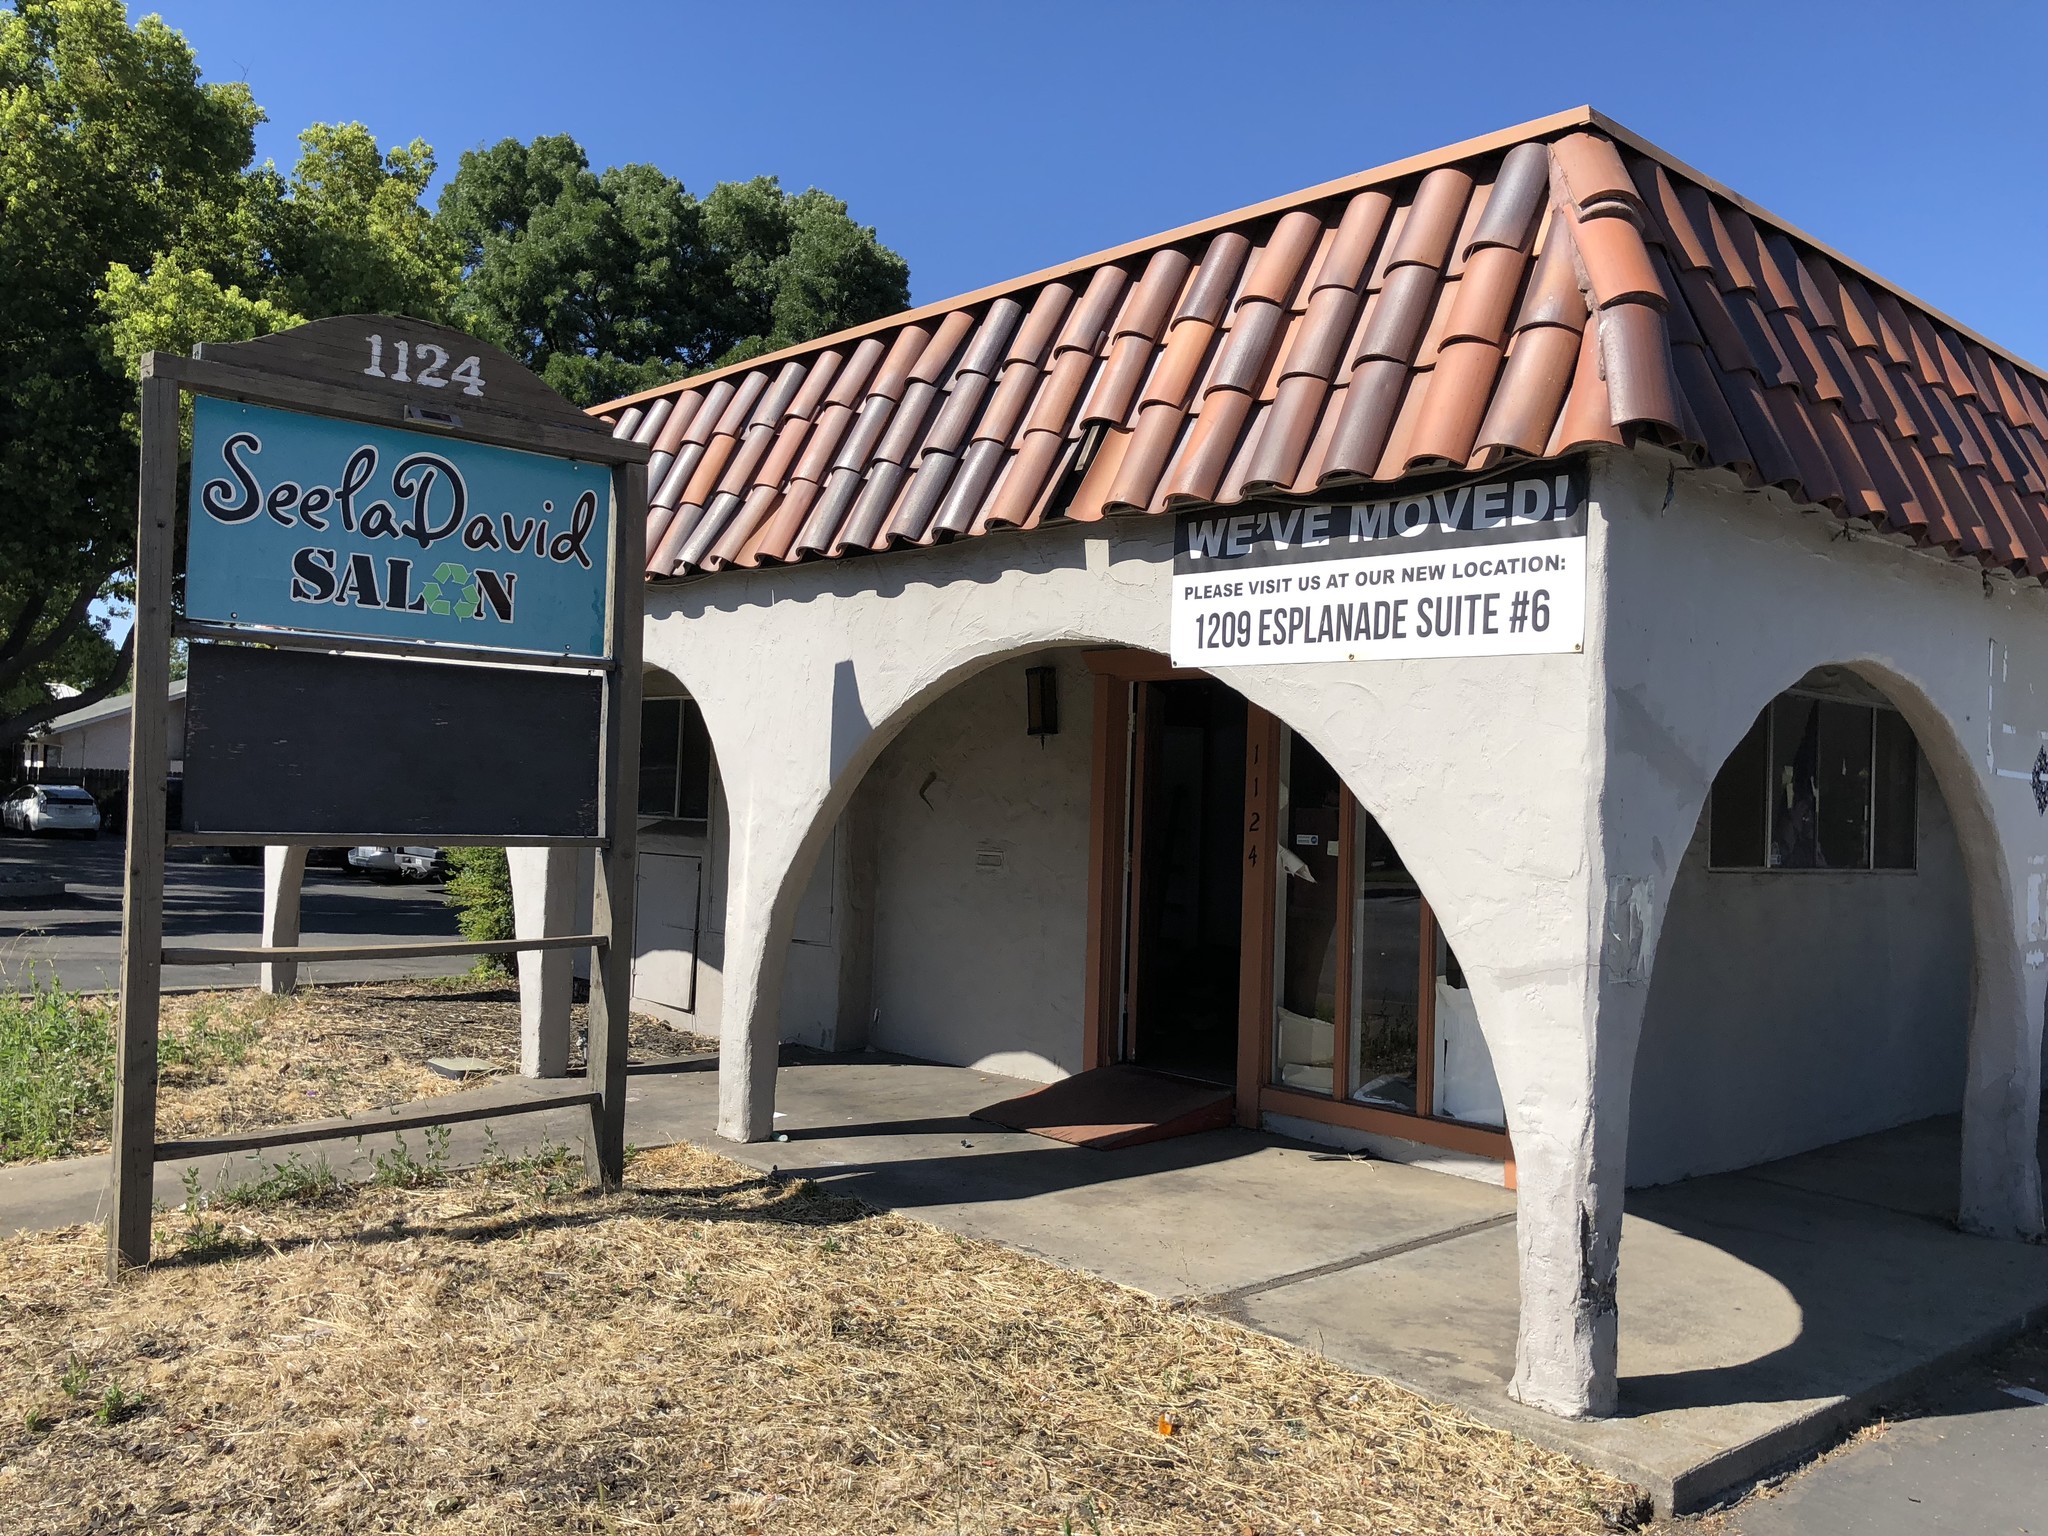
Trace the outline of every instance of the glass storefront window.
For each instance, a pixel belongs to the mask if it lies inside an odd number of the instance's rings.
[[[1479,1026],[1476,1008],[1454,950],[1431,922],[1429,927],[1436,958],[1432,1023],[1431,1113],[1439,1117],[1500,1129],[1505,1127],[1504,1105],[1488,1047]]]
[[[1352,1099],[1413,1112],[1417,1109],[1417,1083],[1422,902],[1419,891],[1390,841],[1366,812],[1355,811],[1357,851],[1354,859],[1351,985],[1352,1019],[1349,1075]]]
[[[1282,758],[1276,876],[1280,888],[1276,905],[1277,998],[1274,1079],[1281,1086],[1324,1095],[1334,1092],[1335,1030],[1338,994],[1338,923],[1342,901],[1340,823],[1343,791],[1335,773],[1312,748],[1295,736]]]
[[[1399,853],[1374,818],[1350,799],[1331,767],[1308,744],[1290,735],[1282,755],[1276,867],[1274,1084],[1297,1092],[1344,1097],[1361,1106],[1496,1128],[1504,1127],[1501,1097],[1466,978]]]

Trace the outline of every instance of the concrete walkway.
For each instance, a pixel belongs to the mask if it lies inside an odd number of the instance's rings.
[[[1513,1194],[1475,1182],[1232,1130],[1113,1152],[1083,1150],[970,1120],[969,1112],[1022,1086],[993,1074],[871,1057],[797,1057],[781,1071],[776,1126],[789,1140],[741,1147],[715,1142],[716,1080],[710,1071],[636,1076],[629,1097],[629,1141],[644,1146],[690,1139],[763,1169],[801,1170],[843,1192],[1174,1300],[1210,1308],[1369,1373],[1390,1378],[1635,1481],[1666,1511],[1684,1512],[1829,1439],[1842,1425],[2048,1313],[2048,1248],[1964,1238],[1947,1225],[1958,1155],[1955,1122],[1933,1121],[1760,1168],[1632,1195],[1620,1259],[1622,1415],[1606,1421],[1568,1424],[1508,1401],[1516,1322]],[[0,1171],[0,1230],[92,1219],[104,1189],[103,1159]],[[580,1146],[588,1118],[572,1109],[497,1123],[496,1144],[508,1152],[547,1139]],[[381,1142],[375,1134],[329,1147],[330,1161],[365,1173]],[[483,1155],[484,1131],[465,1125],[450,1142],[456,1162]],[[201,1170],[208,1183],[256,1166],[247,1154]],[[160,1170],[159,1197],[177,1202],[179,1168]],[[519,1096],[546,1091],[542,1084],[501,1083],[486,1091]]]

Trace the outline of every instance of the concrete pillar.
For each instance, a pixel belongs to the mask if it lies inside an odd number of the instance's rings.
[[[757,821],[752,806],[736,798],[730,801],[727,903],[720,1036],[718,1135],[733,1142],[758,1142],[772,1137],[779,1045],[780,999],[789,929],[803,887],[793,867],[797,860],[774,831],[788,823],[779,817],[767,827]]]
[[[264,909],[261,944],[265,947],[285,947],[298,945],[301,937],[301,895],[308,850],[305,846],[266,846],[264,850]],[[299,961],[274,961],[261,964],[260,990],[270,994],[288,994],[296,989]]]
[[[1554,1099],[1516,1130],[1517,1236],[1520,1305],[1515,1374],[1508,1391],[1517,1402],[1568,1418],[1604,1417],[1615,1412],[1617,1396],[1618,1259],[1622,1228],[1628,1113],[1629,1068],[1601,1071],[1597,1061],[1613,1054],[1595,1044],[1591,1073],[1575,1088],[1554,1084]],[[1596,1019],[1595,1030],[1625,1031],[1631,1026],[1625,1017]]]
[[[1516,1160],[1519,1321],[1515,1373],[1508,1392],[1518,1402],[1571,1419],[1612,1415],[1617,1401],[1618,1260],[1623,1218],[1630,1093],[1661,908],[1657,885],[1649,878],[1614,878],[1577,959],[1538,971],[1490,971],[1481,1005],[1506,1101]]]
[[[2033,874],[2023,910],[2037,915],[2017,922],[2000,889],[1985,890],[1973,867],[1973,923],[1978,936],[1962,1122],[1962,1151],[1958,1219],[1963,1230],[1995,1238],[2031,1240],[2044,1234],[2043,1197],[2037,1141],[2041,1100],[2044,1005],[2048,1005],[2048,936],[2042,915],[2044,875]]]
[[[567,1074],[570,1054],[570,1017],[574,958],[571,950],[559,949],[517,954],[521,1025],[521,1074],[531,1077],[559,1077]],[[506,849],[513,898],[515,938],[527,939],[572,932],[581,849],[535,847]]]

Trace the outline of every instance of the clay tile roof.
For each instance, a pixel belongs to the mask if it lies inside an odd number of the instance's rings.
[[[647,574],[653,578],[904,548],[1059,520],[1162,513],[1260,495],[1328,493],[1443,468],[1482,469],[1597,444],[1650,444],[1967,560],[2048,580],[2048,377],[1588,109],[1580,109],[1211,220],[598,408],[616,434],[651,447]]]

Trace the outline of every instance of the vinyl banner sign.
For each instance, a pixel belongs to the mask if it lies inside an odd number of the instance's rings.
[[[1492,479],[1446,481],[1382,500],[1336,505],[1254,504],[1234,513],[1186,513],[1178,521],[1171,603],[1171,658],[1177,666],[1208,668],[1235,665],[1575,652],[1584,647],[1587,472],[1582,463],[1528,466]]]
[[[201,397],[195,400],[187,562],[186,615],[199,620],[587,656],[604,655],[611,509],[609,472],[599,465],[431,435]]]

